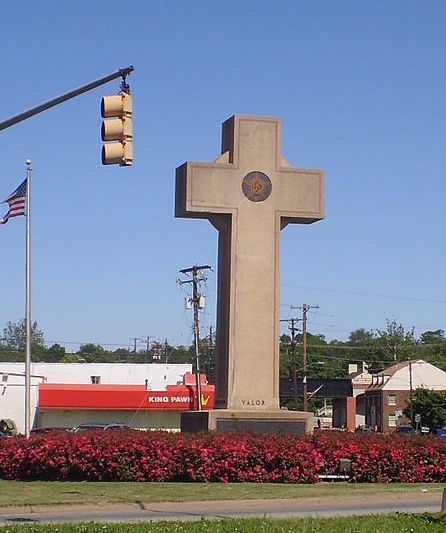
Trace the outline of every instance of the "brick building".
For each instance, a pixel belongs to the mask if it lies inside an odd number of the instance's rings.
[[[381,372],[372,376],[372,382],[364,391],[364,404],[365,424],[372,427],[377,426],[379,431],[386,433],[393,432],[400,423],[410,423],[402,413],[407,406],[407,400],[418,387],[440,392],[446,392],[446,372],[422,360],[414,360],[397,363]]]
[[[362,364],[362,370],[359,370],[357,364],[349,364],[347,379],[351,379],[352,393],[352,397],[339,398],[333,399],[333,410],[332,421],[333,427],[343,427],[349,430],[353,431],[357,426],[365,424],[365,416],[364,397],[363,393],[372,382],[372,375],[369,374],[367,365],[364,361]]]

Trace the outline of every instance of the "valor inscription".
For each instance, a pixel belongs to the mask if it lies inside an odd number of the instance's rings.
[[[267,175],[259,171],[254,171],[247,174],[244,178],[242,184],[242,189],[244,194],[250,201],[255,202],[260,202],[265,200],[271,195],[272,185],[271,181]]]
[[[265,401],[261,399],[255,399],[250,400],[242,399],[241,402],[243,406],[263,406],[265,405]]]

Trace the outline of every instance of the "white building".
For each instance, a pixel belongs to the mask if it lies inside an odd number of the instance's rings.
[[[83,422],[124,422],[132,427],[145,428],[161,428],[178,429],[180,425],[180,412],[190,408],[179,403],[173,407],[166,399],[170,397],[172,391],[189,394],[191,386],[186,390],[185,377],[192,369],[190,364],[141,364],[99,363],[31,363],[31,428],[50,427],[75,427]],[[20,433],[24,433],[24,388],[25,363],[0,362],[0,419],[8,418],[14,420]],[[156,397],[164,400],[147,404]],[[125,396],[128,402],[121,402]]]

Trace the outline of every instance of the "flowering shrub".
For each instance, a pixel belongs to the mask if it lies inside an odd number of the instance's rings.
[[[124,481],[261,482],[288,483],[317,483],[318,474],[337,474],[341,457],[352,460],[350,482],[446,482],[446,442],[432,437],[408,437],[361,434],[319,432],[311,436],[232,434],[193,435],[161,432],[115,432],[56,433],[33,436],[29,439],[19,436],[0,440],[0,478],[13,480]]]

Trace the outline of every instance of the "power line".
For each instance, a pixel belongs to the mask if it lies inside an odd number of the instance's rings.
[[[303,286],[299,286],[291,284],[280,284],[284,287],[289,287],[301,289],[313,290],[346,294],[356,296],[374,297],[378,298],[395,299],[415,301],[429,303],[433,303],[446,304],[446,300],[438,300],[418,297],[395,295],[390,295],[378,293],[371,293],[355,291],[350,291],[338,289],[317,287]]]

